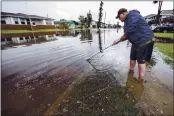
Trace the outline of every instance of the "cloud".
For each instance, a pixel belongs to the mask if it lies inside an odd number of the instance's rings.
[[[83,15],[86,16],[87,12],[91,11],[93,19],[98,21],[98,17],[100,1],[70,1],[66,2],[62,1],[50,1],[52,2],[46,1],[25,1],[27,2],[21,1],[14,1],[16,2],[10,1],[2,1],[2,11],[6,12],[19,13],[23,13],[37,15],[46,17],[48,13],[49,18],[53,18],[57,20],[63,19],[72,20],[70,19],[78,20],[79,15]],[[129,10],[136,9],[140,11],[143,16],[150,14],[157,14],[158,4],[153,4],[152,1],[104,1],[103,9],[103,19],[104,21],[105,11],[106,13],[106,22],[109,23],[107,22],[113,23],[113,22],[117,23],[118,20],[116,19],[115,18],[116,15],[118,10],[123,7],[128,9]],[[172,1],[164,1],[163,4],[162,9],[173,9],[173,5]]]

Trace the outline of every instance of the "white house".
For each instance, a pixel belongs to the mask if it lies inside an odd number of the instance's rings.
[[[93,28],[97,28],[97,21],[92,20],[90,27]]]
[[[148,15],[144,17],[147,22],[154,21],[156,20],[156,14],[151,14],[149,15]]]
[[[1,24],[9,24],[24,25],[31,25],[29,24],[36,25],[54,25],[54,19],[45,17],[43,17],[35,15],[29,15],[21,13],[15,13],[1,12]]]
[[[161,18],[161,22],[165,21],[164,20],[164,19],[169,18],[173,16],[174,16],[174,14],[173,10],[162,10],[160,14]]]
[[[160,22],[163,22],[165,20],[163,19],[170,18],[173,16],[174,16],[173,11],[174,10],[162,10],[160,14]],[[155,23],[156,21],[156,14],[151,14],[144,17],[148,23],[149,22]]]

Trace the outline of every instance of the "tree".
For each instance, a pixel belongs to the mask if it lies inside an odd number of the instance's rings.
[[[78,18],[81,23],[81,27],[83,27],[85,24],[85,17],[81,15],[80,14],[79,18]]]
[[[153,1],[154,5],[155,4],[159,3],[158,10],[156,18],[156,25],[159,24],[160,17],[161,9],[163,1]]]
[[[60,19],[60,21],[67,21],[64,19]]]
[[[65,23],[61,23],[63,24],[60,24],[58,28],[61,29],[68,29],[68,25]]]
[[[101,24],[103,13],[102,14],[103,9],[104,8],[102,8],[104,3],[101,1],[99,9],[99,17],[97,26],[98,30],[101,26]]]
[[[88,21],[87,17],[86,16],[84,19],[84,23],[86,29]]]
[[[92,20],[92,13],[91,15],[90,10],[88,14],[87,12],[87,27],[89,28],[91,24]]]

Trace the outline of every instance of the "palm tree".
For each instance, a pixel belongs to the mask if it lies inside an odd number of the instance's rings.
[[[155,4],[159,3],[158,10],[156,18],[156,25],[160,23],[159,22],[161,10],[162,5],[163,1],[153,1],[154,5]]]

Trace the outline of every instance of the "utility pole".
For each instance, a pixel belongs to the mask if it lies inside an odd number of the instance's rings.
[[[106,26],[105,22],[106,20],[106,12],[105,10],[105,14],[104,25],[104,29]]]

